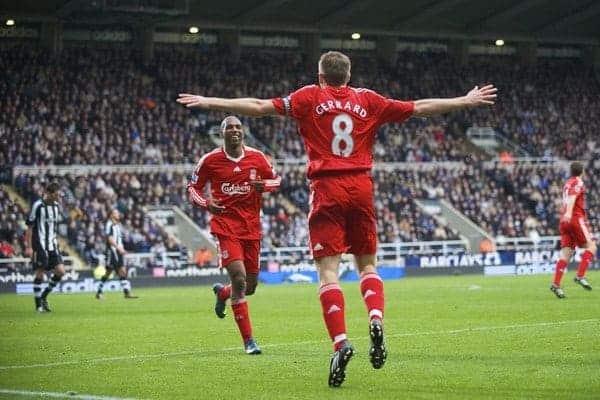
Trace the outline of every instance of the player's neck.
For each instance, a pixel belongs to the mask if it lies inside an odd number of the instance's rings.
[[[321,83],[320,85],[322,89],[324,89],[331,88],[335,90],[339,90],[347,87],[347,84],[342,85],[338,86],[328,85],[330,84],[325,83]]]
[[[238,158],[242,156],[243,152],[243,145],[239,144],[241,145],[227,146],[225,143],[224,148],[224,149],[227,155],[232,158]]]

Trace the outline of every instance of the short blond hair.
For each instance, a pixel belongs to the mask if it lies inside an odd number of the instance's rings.
[[[347,84],[350,78],[351,63],[349,57],[342,53],[337,51],[330,51],[321,55],[319,62],[319,74],[323,75],[325,80],[328,85],[337,86],[341,86]]]

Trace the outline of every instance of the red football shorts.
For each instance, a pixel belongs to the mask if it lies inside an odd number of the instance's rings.
[[[259,273],[260,240],[249,240],[237,239],[232,237],[219,235],[213,235],[217,246],[218,256],[218,264],[220,268],[226,267],[232,262],[238,260],[242,261],[245,267],[246,273],[255,274]]]
[[[366,172],[344,174],[340,176],[326,176],[313,179],[310,186],[309,236],[311,250],[313,258],[348,253],[356,255],[367,255],[376,253],[377,239],[377,230],[373,199],[373,182],[371,176]]]
[[[570,248],[583,247],[586,243],[594,240],[587,220],[582,217],[572,218],[571,223],[560,222],[559,228],[561,236],[561,248],[569,247]]]

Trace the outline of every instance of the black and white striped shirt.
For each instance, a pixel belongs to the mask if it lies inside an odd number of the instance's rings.
[[[43,199],[39,199],[33,203],[31,211],[26,222],[28,226],[32,227],[32,247],[35,249],[40,249],[44,251],[59,251],[57,239],[58,229],[58,225],[63,219],[58,203],[46,204]]]
[[[116,251],[118,247],[123,247],[122,232],[120,223],[115,223],[110,219],[106,222],[105,231],[107,247],[112,250]],[[109,241],[110,236],[114,239],[114,243],[116,244],[116,247],[111,245]]]

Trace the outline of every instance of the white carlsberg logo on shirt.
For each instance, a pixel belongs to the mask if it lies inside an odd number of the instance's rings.
[[[223,193],[228,195],[243,194],[249,193],[251,189],[251,186],[247,184],[239,185],[241,184],[235,184],[227,182],[223,182],[221,186],[221,190]]]

